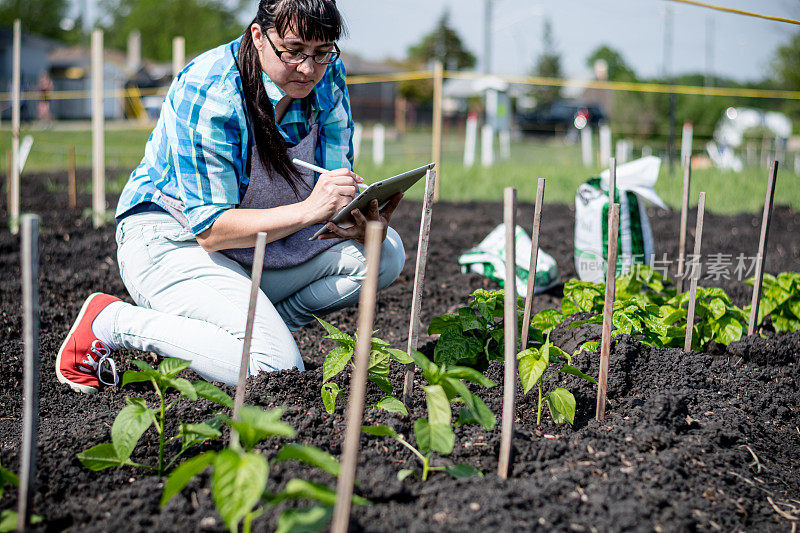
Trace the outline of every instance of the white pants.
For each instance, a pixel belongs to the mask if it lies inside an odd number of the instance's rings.
[[[126,288],[138,306],[119,306],[113,324],[113,340],[119,347],[154,352],[163,356],[190,360],[195,371],[206,379],[235,384],[238,379],[251,283],[250,272],[223,254],[206,252],[189,231],[181,226],[169,214],[148,212],[129,216],[119,223],[116,234],[120,272]],[[320,316],[357,303],[362,280],[366,269],[362,246],[352,241],[344,241],[300,265],[286,269],[264,270],[258,295],[248,374],[292,368],[304,369],[303,361],[291,333]],[[399,235],[390,227],[382,248],[378,286],[380,290],[391,284],[403,268],[405,252]]]

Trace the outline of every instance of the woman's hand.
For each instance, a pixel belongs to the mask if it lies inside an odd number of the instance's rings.
[[[345,167],[321,174],[309,197],[301,203],[308,214],[311,223],[323,222],[330,219],[358,195],[358,183],[363,183],[364,179]]]
[[[403,193],[398,193],[393,196],[385,207],[379,210],[379,204],[377,199],[373,199],[370,203],[365,215],[359,209],[354,209],[351,213],[355,221],[354,225],[348,228],[343,228],[331,222],[326,223],[326,228],[332,233],[326,233],[317,238],[321,240],[325,239],[338,238],[351,239],[364,245],[367,221],[380,221],[384,223],[384,228],[382,240],[386,238],[386,232],[393,212],[403,197]]]

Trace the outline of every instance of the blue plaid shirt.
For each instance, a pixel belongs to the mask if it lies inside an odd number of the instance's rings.
[[[254,142],[248,123],[242,95],[242,81],[235,62],[240,43],[238,39],[204,53],[187,65],[171,84],[156,125],[147,142],[142,162],[132,173],[121,194],[116,213],[119,217],[143,202],[152,202],[166,209],[160,193],[182,200],[185,205],[184,213],[195,236],[208,229],[221,213],[240,204],[249,182],[250,163],[249,158]],[[321,124],[314,163],[324,168],[352,168],[353,154],[352,142],[353,122],[351,116],[345,69],[340,59],[328,67],[323,78],[306,98],[293,101],[278,127],[289,146],[294,146],[309,133],[309,120]],[[264,73],[263,80],[269,97],[274,106],[285,94]]]

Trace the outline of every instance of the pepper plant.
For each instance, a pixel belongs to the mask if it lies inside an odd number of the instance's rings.
[[[426,481],[431,471],[444,471],[454,477],[468,477],[472,475],[483,475],[476,469],[468,465],[442,466],[431,466],[433,451],[445,456],[452,452],[455,441],[451,416],[451,403],[463,404],[460,409],[456,424],[477,424],[490,431],[496,424],[496,418],[483,401],[469,390],[464,381],[472,382],[485,387],[492,387],[497,385],[475,369],[457,366],[437,365],[419,352],[413,351],[412,356],[428,384],[422,387],[426,396],[427,418],[418,418],[413,425],[416,447],[390,427],[384,425],[363,427],[361,431],[376,436],[381,436],[394,438],[413,453],[421,462],[421,480]],[[397,476],[401,480],[415,472],[411,470],[401,470]]]
[[[316,318],[328,333],[324,338],[335,341],[338,345],[326,355],[323,365],[323,384],[321,390],[321,394],[326,411],[331,414],[334,412],[336,399],[341,391],[340,386],[330,380],[344,370],[348,364],[352,364],[355,346],[357,341],[353,336],[343,332],[324,320]],[[391,360],[404,365],[412,363],[413,359],[401,350],[390,348],[386,341],[373,337],[371,343],[368,379],[375,384],[387,395],[372,407],[392,412],[407,413],[406,408],[398,398],[391,396],[394,388],[388,378]]]
[[[193,383],[176,375],[189,367],[190,361],[173,358],[163,359],[156,370],[143,361],[132,361],[139,371],[128,370],[123,376],[121,387],[131,383],[150,381],[159,397],[160,405],[157,409],[150,408],[142,397],[126,397],[126,406],[116,416],[111,429],[111,443],[99,444],[76,455],[85,467],[95,471],[111,467],[134,466],[155,470],[158,475],[163,475],[189,448],[207,440],[220,437],[221,418],[216,416],[205,422],[197,424],[180,423],[178,434],[168,438],[166,434],[166,415],[181,397],[192,401],[203,398],[227,408],[233,408],[233,399],[219,388],[205,381],[200,380]],[[134,463],[130,458],[142,435],[152,424],[159,436],[159,451],[156,466]],[[165,445],[173,440],[181,440],[181,448],[165,466]],[[166,392],[170,389],[178,390],[180,397],[167,404]]]
[[[765,273],[763,277],[762,294],[759,303],[759,310],[756,324],[761,325],[766,317],[771,316],[772,324],[776,332],[792,332],[800,329],[800,273],[794,272],[783,272],[775,276]],[[754,277],[745,281],[750,286],[754,286]],[[749,317],[750,305],[745,310]]]
[[[18,513],[12,510],[7,509],[0,511],[0,533],[12,532],[17,530]],[[2,498],[5,485],[19,487],[19,480],[17,475],[10,471],[0,466],[0,498]],[[34,525],[39,523],[43,520],[41,516],[31,515],[30,520],[30,524]]]
[[[540,348],[529,348],[518,353],[518,372],[526,395],[535,385],[538,389],[537,425],[541,424],[543,404],[547,404],[551,417],[557,425],[565,422],[574,423],[576,402],[573,394],[563,387],[558,387],[551,390],[545,390],[547,381],[558,373],[570,374],[596,384],[596,380],[582,372],[571,364],[573,357],[585,349],[594,350],[599,344],[595,342],[586,343],[577,350],[575,354],[570,355],[551,343],[548,336],[545,343]],[[549,369],[557,369],[549,373]]]

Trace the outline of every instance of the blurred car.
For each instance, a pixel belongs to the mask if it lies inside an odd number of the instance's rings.
[[[605,115],[598,105],[566,101],[555,101],[526,112],[518,112],[516,119],[519,128],[524,134],[539,135],[546,135],[565,134],[572,130],[580,130],[587,126],[596,128],[600,122],[605,120]]]

